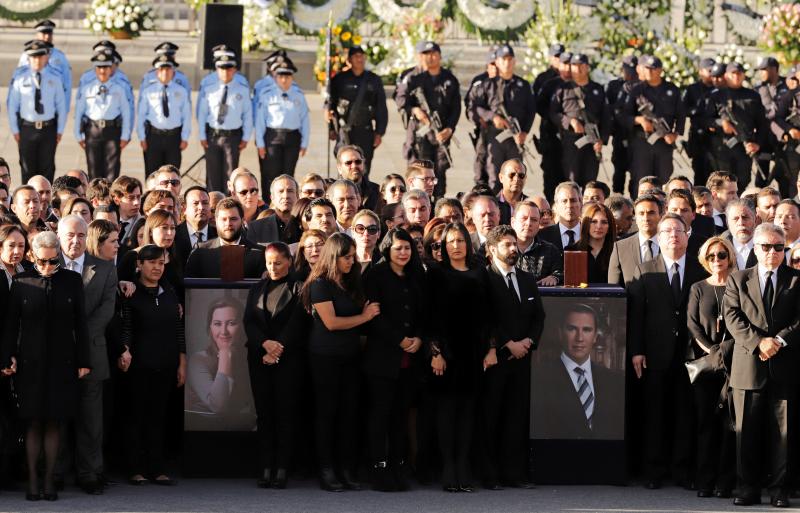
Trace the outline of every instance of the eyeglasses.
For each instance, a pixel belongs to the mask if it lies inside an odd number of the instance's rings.
[[[778,253],[783,253],[785,249],[785,244],[780,243],[776,244],[756,243],[755,242],[755,246],[759,246],[764,253],[769,253],[771,249]]]
[[[310,195],[318,197],[320,197],[324,195],[324,189],[303,189],[302,192],[305,195]]]
[[[318,242],[320,243],[316,243],[304,244],[304,249],[308,251],[315,249],[319,249],[325,246],[323,242]]]
[[[435,242],[431,243],[430,247],[432,251],[440,251],[442,247],[442,246],[441,242]]]
[[[355,224],[354,229],[355,233],[360,234],[364,234],[365,232],[370,235],[376,235],[379,231],[379,227],[376,225],[371,225],[367,226],[360,224]]]
[[[686,230],[680,229],[671,228],[669,229],[664,229],[660,231],[660,233],[670,235],[677,235],[686,233]]]
[[[426,177],[418,176],[413,179],[424,181],[423,182],[427,184],[429,183],[432,184],[438,184],[438,179],[435,177]]]
[[[164,187],[169,186],[177,186],[181,183],[179,179],[168,179],[170,180],[165,180],[159,181],[159,185]]]
[[[551,210],[541,210],[541,216],[548,216],[552,217],[553,213],[553,211]]]
[[[706,259],[707,261],[718,260],[727,260],[729,256],[728,252],[726,251],[720,251],[716,253],[710,253],[706,255]]]
[[[343,165],[348,167],[352,165],[361,165],[364,161],[361,159],[355,159],[353,160],[349,160],[342,163]]]
[[[526,173],[517,173],[513,172],[508,174],[509,179],[516,179],[514,178],[525,179],[526,177]]]
[[[390,193],[394,193],[398,191],[402,193],[404,193],[406,192],[406,188],[402,186],[391,186],[387,189]]]
[[[237,192],[238,195],[242,196],[253,195],[258,194],[259,190],[258,188],[249,188],[251,189],[246,189],[238,191]]]
[[[41,259],[37,257],[36,259],[35,257],[36,264],[41,267],[45,266],[46,265],[59,265],[61,261],[57,258],[47,259]]]

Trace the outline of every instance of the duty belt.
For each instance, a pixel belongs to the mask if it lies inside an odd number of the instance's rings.
[[[89,119],[89,122],[94,126],[102,129],[107,128],[114,128],[121,127],[122,125],[121,117],[118,117],[111,120],[107,120],[103,119],[99,120],[95,120]]]
[[[225,137],[236,136],[241,135],[243,131],[242,128],[232,129],[217,129],[207,126],[206,131],[207,136],[214,137]]]
[[[182,131],[182,126],[177,127],[169,129],[162,129],[156,128],[151,125],[148,128],[150,134],[155,135],[173,135]]]
[[[55,118],[49,120],[43,121],[33,121],[21,120],[21,124],[24,126],[33,127],[38,130],[51,126],[55,123]]]

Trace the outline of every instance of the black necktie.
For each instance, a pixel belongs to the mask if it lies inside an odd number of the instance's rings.
[[[226,84],[223,89],[223,93],[219,107],[217,118],[218,125],[222,125],[224,122],[228,111],[227,100],[228,91],[228,87]]]
[[[643,262],[646,262],[652,260],[654,256],[653,254],[652,247],[653,243],[651,242],[653,241],[648,239],[647,242],[647,246],[645,250]]]
[[[772,324],[772,307],[774,296],[774,291],[772,279],[773,271],[766,271],[766,280],[763,294],[762,298],[764,306],[765,313],[769,324]]]
[[[193,249],[196,249],[203,240],[203,233],[198,231],[199,232],[195,232],[195,244],[193,245]]]
[[[671,287],[672,291],[675,301],[676,305],[680,303],[681,297],[681,286],[679,270],[679,265],[677,262],[672,265],[673,273],[671,280]]]
[[[722,228],[726,228],[727,227],[727,223],[726,216],[723,212],[722,214],[719,214],[719,219],[720,219],[722,224]]]
[[[35,102],[35,112],[40,115],[44,114],[44,107],[42,103],[41,88],[41,75],[38,71],[36,74],[35,86],[36,85],[34,100]]]
[[[166,119],[170,116],[167,89],[167,85],[164,85],[162,91],[161,98],[163,114]]]
[[[513,283],[512,276],[515,274],[512,272],[506,275],[507,282],[507,285],[513,299],[518,302],[519,301],[519,297]]]
[[[565,232],[567,234],[568,238],[568,246],[572,246],[575,242],[575,231],[570,229]]]

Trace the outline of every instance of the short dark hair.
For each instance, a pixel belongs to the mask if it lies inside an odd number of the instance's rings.
[[[100,200],[110,198],[110,184],[105,178],[95,178],[89,182],[86,194],[87,199],[91,201],[96,198]]]
[[[638,185],[640,186],[646,184],[654,185],[655,187],[660,189],[663,185],[663,183],[657,176],[651,175],[643,177],[639,180]]]
[[[141,247],[137,252],[137,259],[139,262],[147,260],[155,260],[165,255],[166,249],[158,246],[154,244],[149,244]]]
[[[511,226],[505,225],[500,225],[493,228],[487,233],[486,238],[486,247],[496,247],[502,238],[509,236],[513,237],[516,241],[517,236],[515,230]]]
[[[341,146],[336,153],[336,159],[338,164],[341,155],[346,151],[352,151],[356,152],[360,155],[363,160],[364,156],[364,152],[360,146],[352,144]]]
[[[683,175],[675,175],[671,177],[670,177],[666,184],[664,185],[667,185],[675,181],[683,181],[688,182],[692,187],[693,183],[687,176]]]
[[[731,182],[738,183],[737,177],[732,173],[725,171],[713,171],[707,180],[706,187],[711,191],[712,191],[722,188],[726,182]]]
[[[275,251],[287,258],[291,263],[292,259],[291,251],[289,247],[286,243],[279,241],[275,241],[267,244],[264,248],[264,253],[271,251]]]
[[[638,196],[634,203],[634,208],[639,204],[643,202],[653,202],[657,204],[658,208],[660,214],[663,214],[664,210],[664,202],[657,196],[649,193]]]
[[[193,191],[201,191],[208,195],[208,191],[205,187],[198,185],[193,185],[184,191],[182,195],[183,202],[184,204],[186,203],[186,199],[188,194]]]
[[[52,185],[52,189],[54,193],[58,192],[60,190],[71,188],[76,190],[84,185],[83,184],[80,179],[72,176],[63,175],[58,177],[54,180]]]
[[[136,178],[125,175],[121,175],[112,182],[110,190],[112,197],[119,198],[133,192],[138,188],[142,191],[143,189],[141,182]]]
[[[778,206],[783,205],[789,205],[795,207],[800,213],[800,204],[796,201],[793,199],[789,198],[781,200],[778,204]]]
[[[312,208],[317,207],[325,207],[330,208],[335,218],[337,216],[337,212],[335,207],[333,203],[328,199],[324,197],[319,197],[321,198],[316,198],[309,203],[304,215],[306,222],[310,222],[313,216],[312,212]]]
[[[600,189],[603,193],[605,198],[609,197],[611,193],[609,186],[603,182],[597,180],[593,180],[586,183],[584,187],[584,191],[591,188],[594,189]]]
[[[613,212],[618,212],[622,210],[626,205],[632,209],[633,209],[634,205],[632,201],[628,198],[620,194],[614,194],[608,196],[605,201],[605,205]]]
[[[668,197],[668,201],[674,198],[679,198],[685,200],[689,204],[692,211],[696,210],[696,203],[692,194],[688,190],[684,189],[674,189],[669,193]]]
[[[665,213],[659,221],[658,225],[660,226],[664,221],[670,220],[674,220],[679,221],[686,231],[689,227],[684,220],[679,214],[673,213]]]
[[[442,207],[447,206],[456,209],[461,213],[463,218],[464,213],[464,209],[462,204],[458,200],[454,198],[447,198],[445,197],[438,200],[437,199],[434,210],[436,217],[438,217],[438,212]]]
[[[222,210],[234,209],[235,207],[239,213],[242,218],[244,217],[244,211],[243,207],[239,201],[231,197],[227,197],[219,201],[216,206],[215,213],[216,217],[216,213]]]

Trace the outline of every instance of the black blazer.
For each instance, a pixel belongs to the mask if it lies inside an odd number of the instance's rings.
[[[691,226],[692,232],[705,240],[716,234],[716,226],[712,217],[697,214]]]
[[[629,324],[629,356],[645,355],[648,369],[665,370],[677,363],[685,360],[689,346],[689,336],[687,326],[688,297],[692,285],[708,276],[704,269],[687,256],[680,302],[675,304],[663,257],[660,253],[656,259],[638,265],[628,290],[630,311]]]
[[[519,301],[514,297],[500,271],[493,265],[487,265],[489,302],[493,311],[490,317],[491,329],[491,336],[497,349],[498,366],[509,362],[510,351],[504,347],[508,341],[518,341],[529,337],[533,342],[532,349],[536,349],[541,337],[544,325],[545,313],[536,281],[533,275],[519,269],[514,270],[520,294]]]
[[[778,271],[772,311],[773,323],[768,323],[764,309],[757,267],[735,272],[727,279],[725,298],[725,318],[728,329],[734,339],[734,347],[731,374],[731,387],[748,390],[762,389],[771,380],[793,383],[797,383],[798,353],[800,345],[800,272],[781,264]],[[779,336],[787,342],[787,347],[781,348],[775,356],[763,363],[759,358],[758,344],[762,338]]]
[[[755,253],[754,248],[752,248],[747,258],[746,263],[746,268],[751,268],[757,265],[758,263],[757,257]],[[728,239],[733,246],[733,237],[729,230],[724,232],[720,236]],[[735,260],[736,255],[731,255]],[[735,244],[734,247],[735,250]]]
[[[221,274],[221,254],[219,237],[202,244],[191,253],[187,262],[184,275],[188,278],[219,278]],[[244,273],[246,279],[260,279],[265,271],[264,248],[250,241],[242,236],[241,243],[246,249],[244,259]]]
[[[267,310],[265,302],[267,289],[272,282],[269,278],[263,279],[252,285],[248,294],[243,320],[247,337],[247,347],[250,352],[255,352],[260,358],[267,354],[261,344],[266,340],[275,340],[284,346],[282,361],[287,357],[293,358],[304,354],[308,331],[311,319],[304,308],[300,299],[300,292],[303,285],[294,275],[290,274],[285,281],[277,286],[279,297],[275,313],[271,315]]]
[[[583,408],[572,381],[561,359],[533,368],[533,396],[531,416],[531,423],[534,437],[548,439],[624,439],[624,405],[625,390],[623,374],[592,363],[591,368],[594,393],[594,408],[592,416],[592,428],[590,429]]]
[[[192,249],[192,242],[188,230],[186,222],[184,221],[177,226],[175,240],[173,244],[176,258],[180,261],[182,267],[185,267]],[[217,237],[217,233],[215,227],[209,225],[207,232],[208,235],[207,240],[211,240]]]
[[[262,219],[253,221],[249,223],[246,232],[246,239],[254,243],[261,244],[266,244],[280,240],[280,235],[276,216],[274,214]]]
[[[555,246],[563,255],[564,248],[558,223],[539,230],[537,237],[542,240],[549,242]],[[580,234],[576,232],[576,242]]]

